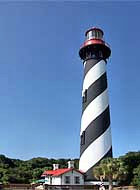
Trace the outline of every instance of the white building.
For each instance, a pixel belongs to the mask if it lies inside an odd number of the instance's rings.
[[[60,169],[59,170],[59,165],[57,164],[53,164],[53,170],[48,170],[44,171],[44,172],[41,177],[44,177],[45,179],[45,184],[52,185],[84,185],[84,173],[79,170],[75,169],[74,167],[74,163],[73,161],[69,161],[68,164],[68,168]]]

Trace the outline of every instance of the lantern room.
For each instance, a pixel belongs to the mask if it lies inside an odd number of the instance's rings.
[[[111,54],[111,50],[108,44],[104,41],[103,37],[104,33],[103,32],[100,28],[95,28],[95,27],[93,28],[89,28],[91,29],[87,30],[85,34],[86,38],[84,43],[81,47],[79,51],[79,56],[80,54],[81,59],[85,60],[84,61],[88,59],[102,59],[107,60],[105,59],[109,58],[110,54]]]
[[[86,38],[86,40],[95,39],[101,39],[102,41],[103,37],[103,31],[101,29],[97,28],[92,28],[88,30],[87,30],[85,34]]]

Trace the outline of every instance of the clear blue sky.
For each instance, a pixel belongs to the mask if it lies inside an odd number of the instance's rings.
[[[40,156],[44,157],[63,158],[77,158],[79,157],[81,104],[81,95],[83,72],[83,65],[78,55],[79,47],[83,43],[85,30],[92,26],[101,27],[105,33],[105,39],[111,46],[112,54],[107,66],[110,102],[113,149],[114,156],[117,157],[129,151],[136,151],[140,150],[140,35],[140,21],[140,3],[136,2],[131,3],[91,2],[43,2],[38,2],[0,3],[0,104],[0,153],[12,158],[27,159]]]

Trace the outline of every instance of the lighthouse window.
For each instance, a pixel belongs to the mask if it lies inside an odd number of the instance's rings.
[[[88,39],[91,39],[93,35],[92,36],[92,31],[89,31],[88,35],[87,36]]]
[[[85,143],[85,132],[84,130],[81,136],[81,145],[84,145]]]
[[[98,36],[101,40],[102,38],[102,33],[100,32],[98,32]]]
[[[93,29],[92,34],[93,38],[96,38],[96,31],[94,30]]]
[[[92,33],[94,38],[101,39],[103,38],[101,37],[103,37],[101,32],[97,30],[93,30]]]
[[[102,58],[103,58],[103,54],[102,51],[99,51],[99,57]]]
[[[84,104],[87,100],[87,90],[85,90],[83,94],[82,100],[83,98],[83,102]]]

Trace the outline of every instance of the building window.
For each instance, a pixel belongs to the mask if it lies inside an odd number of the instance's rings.
[[[75,184],[80,184],[80,177],[79,176],[75,176],[74,180]]]
[[[65,184],[70,184],[70,176],[65,176]]]
[[[85,132],[84,130],[81,136],[81,145],[84,145],[85,143]]]
[[[82,99],[83,101],[81,102],[85,103],[87,100],[87,89],[86,89],[83,94]]]

